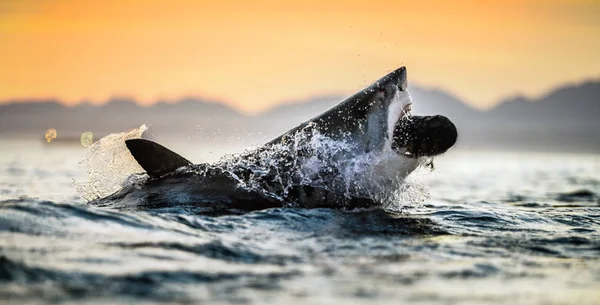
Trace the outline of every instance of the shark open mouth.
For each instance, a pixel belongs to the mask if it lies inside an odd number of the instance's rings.
[[[412,102],[409,103],[403,107],[402,112],[400,119],[402,119],[410,117],[412,115],[411,110],[412,112]]]
[[[397,96],[399,105],[396,109],[400,110],[395,120],[391,109],[388,124],[390,124],[388,129],[391,140],[391,148],[398,153],[410,158],[431,157],[444,153],[456,143],[457,137],[457,130],[455,125],[446,117],[441,115],[425,116],[413,116],[412,111],[412,100],[408,94],[403,97]],[[392,122],[396,122],[392,126]]]
[[[444,153],[456,143],[457,137],[457,131],[455,125],[446,117],[440,115],[428,116],[413,116],[412,111],[412,101],[411,96],[399,89],[395,95],[388,112],[388,136],[391,140],[391,149],[397,153],[409,158],[432,157]]]

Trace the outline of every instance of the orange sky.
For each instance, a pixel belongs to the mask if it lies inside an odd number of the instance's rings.
[[[145,103],[189,95],[204,96],[222,100],[243,111],[256,112],[282,101],[329,93],[349,94],[401,65],[408,66],[409,81],[420,85],[442,87],[480,108],[488,107],[501,97],[517,93],[538,95],[558,84],[600,77],[600,0],[457,1],[365,1],[347,0],[263,1],[53,0],[1,0],[0,5],[0,100],[30,97],[55,97],[72,104],[84,99],[101,102],[113,96],[131,96]]]

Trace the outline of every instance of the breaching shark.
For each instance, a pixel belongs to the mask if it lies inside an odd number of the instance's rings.
[[[91,202],[100,205],[110,203],[132,208],[193,206],[202,206],[206,211],[225,212],[243,212],[267,208],[288,206],[309,208],[324,207],[353,209],[375,207],[382,204],[380,193],[393,188],[428,158],[444,153],[455,144],[457,137],[456,126],[445,116],[411,116],[412,101],[407,88],[407,72],[405,66],[397,69],[323,113],[305,122],[258,148],[214,163],[195,164],[157,143],[143,139],[126,140],[126,147],[146,173],[114,194]]]

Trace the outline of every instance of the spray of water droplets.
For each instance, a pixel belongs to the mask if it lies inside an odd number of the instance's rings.
[[[289,201],[290,193],[299,186],[313,187],[343,198],[367,198],[382,204],[387,210],[402,210],[402,206],[418,204],[429,196],[425,187],[407,177],[414,169],[425,164],[424,160],[409,158],[389,148],[382,151],[360,152],[352,142],[332,139],[319,133],[315,125],[309,124],[297,133],[286,136],[282,142],[247,151],[240,154],[225,155],[217,163],[180,169],[180,171],[201,175],[207,175],[215,170],[228,175],[236,180],[239,187],[252,192],[259,192],[294,206],[294,202]],[[79,194],[88,201],[109,195],[128,185],[145,182],[146,176],[135,175],[143,171],[128,152],[124,144],[125,139],[139,138],[146,129],[143,125],[142,128],[104,138],[90,147],[79,167],[88,173],[88,179],[76,184]]]
[[[129,152],[125,144],[125,140],[140,138],[147,129],[147,125],[142,125],[140,128],[134,129],[127,132],[112,134],[105,137],[90,146],[84,155],[83,159],[79,164],[79,168],[86,173],[84,180],[74,182],[78,194],[84,199],[89,201],[107,196],[117,191],[129,183],[131,183],[132,174],[144,172]]]
[[[238,181],[238,186],[247,190],[255,191],[282,200],[289,200],[289,193],[299,186],[307,186],[337,194],[345,198],[369,198],[391,210],[401,210],[402,206],[418,204],[428,197],[427,189],[416,182],[405,178],[415,169],[425,164],[426,160],[409,158],[389,148],[382,151],[359,152],[357,147],[351,142],[332,139],[319,133],[315,125],[310,124],[300,131],[285,138],[282,142],[240,154],[225,156],[213,166],[224,170]]]

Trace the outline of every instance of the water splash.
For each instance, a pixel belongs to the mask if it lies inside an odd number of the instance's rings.
[[[343,141],[336,141],[319,133],[315,124],[310,124],[293,135],[286,138],[283,142],[249,151],[236,155],[226,155],[216,165],[223,168],[234,177],[239,177],[239,187],[249,190],[262,192],[272,197],[282,199],[286,198],[294,187],[299,185],[317,187],[330,191],[338,192],[350,188],[347,183],[351,180],[345,177],[343,162],[349,155],[353,155],[356,148],[350,143]],[[265,184],[271,186],[265,188]]]
[[[361,152],[353,142],[333,139],[321,134],[315,124],[311,124],[276,144],[234,155],[227,155],[215,164],[201,169],[194,168],[200,175],[218,167],[237,180],[239,187],[249,191],[258,192],[285,202],[292,206],[299,205],[290,198],[290,192],[297,191],[300,186],[319,190],[316,196],[330,195],[341,200],[353,198],[364,198],[383,204],[393,210],[401,209],[401,206],[423,201],[427,196],[423,186],[405,180],[409,173],[425,163],[422,159],[409,158],[389,148],[382,151]]]
[[[84,155],[83,159],[79,164],[79,168],[87,174],[85,180],[73,182],[80,197],[89,201],[107,196],[117,191],[126,185],[132,183],[132,174],[139,173],[143,173],[144,171],[130,154],[125,144],[125,140],[140,138],[147,129],[146,124],[139,127],[141,128],[133,129],[127,132],[112,134],[105,137],[90,146]]]
[[[427,195],[425,188],[405,178],[414,170],[426,162],[422,159],[410,158],[388,147],[383,149],[366,152],[352,140],[336,140],[320,133],[318,126],[312,123],[295,133],[285,137],[281,142],[264,146],[238,154],[226,155],[213,164],[202,164],[180,169],[180,173],[198,175],[202,177],[226,176],[234,180],[239,188],[264,195],[277,200],[288,206],[307,206],[356,207],[353,200],[359,199],[361,207],[365,202],[368,206],[379,203],[391,210],[401,210],[403,206],[422,202]],[[89,149],[80,165],[88,174],[88,179],[77,184],[77,189],[81,197],[89,201],[108,196],[127,186],[143,184],[148,176],[134,174],[144,172],[129,153],[124,143],[125,139],[139,138],[147,127],[143,127],[124,133],[109,136],[96,143]],[[230,190],[224,189],[225,194]]]

